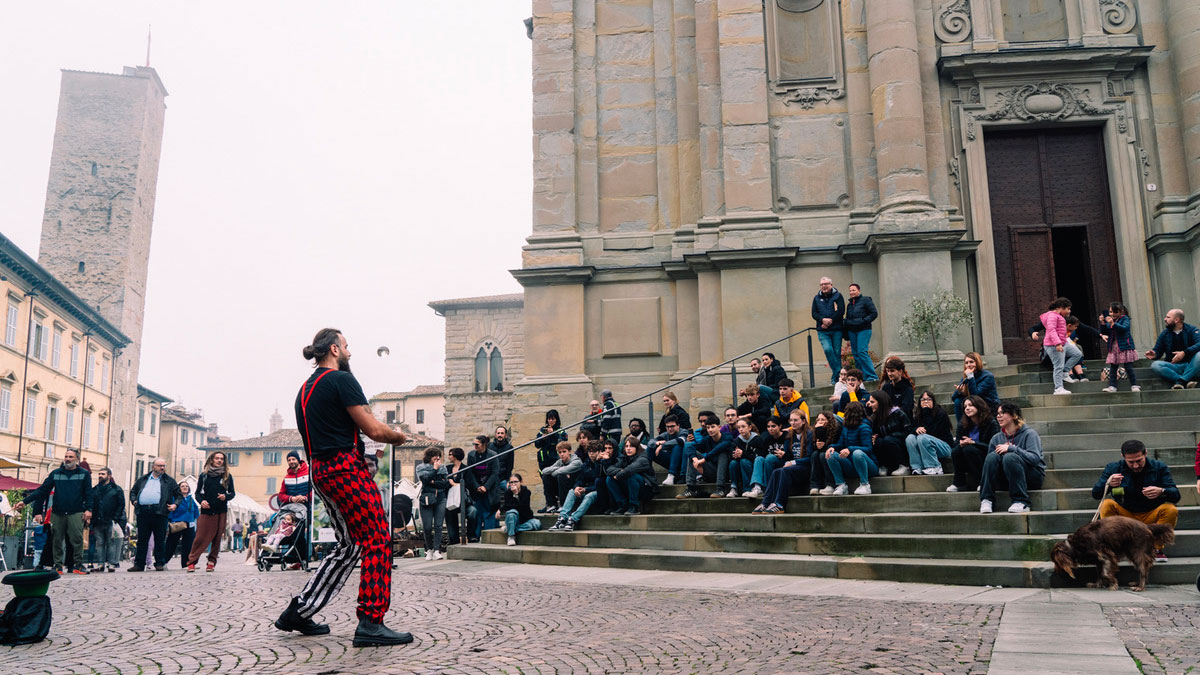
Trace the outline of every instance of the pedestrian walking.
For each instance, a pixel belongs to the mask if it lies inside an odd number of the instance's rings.
[[[165,557],[169,562],[179,550],[181,568],[186,568],[188,559],[195,539],[196,525],[199,514],[199,507],[195,500],[190,493],[190,485],[185,481],[179,485],[183,497],[180,506],[168,515],[168,533],[165,549]]]
[[[196,563],[205,550],[208,549],[206,572],[213,572],[221,549],[221,538],[226,530],[226,523],[229,502],[236,496],[233,479],[228,470],[225,453],[217,451],[209,455],[197,480],[196,499],[200,508],[200,514],[197,519],[195,537],[187,563],[187,572],[194,572]]]
[[[129,500],[135,508],[138,532],[137,546],[132,566],[128,570],[132,572],[145,572],[149,545],[152,538],[154,543],[153,569],[160,572],[165,568],[166,558],[167,516],[176,509],[183,497],[177,482],[165,472],[166,464],[162,457],[153,459],[151,472],[139,478],[130,489]]]
[[[101,572],[116,572],[119,562],[126,524],[125,501],[124,491],[115,483],[111,471],[107,466],[97,472],[97,484],[92,491],[92,510],[91,528],[94,539],[93,560],[96,564],[92,571]]]

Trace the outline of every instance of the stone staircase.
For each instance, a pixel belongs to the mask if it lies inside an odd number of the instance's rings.
[[[978,514],[978,493],[946,493],[951,475],[872,478],[872,496],[793,496],[784,515],[750,515],[754,499],[674,499],[683,486],[662,487],[645,514],[632,517],[589,515],[573,533],[539,531],[518,534],[518,546],[508,547],[500,530],[486,532],[482,543],[450,548],[451,559],[665,570],[775,574],[960,584],[1035,587],[1074,585],[1095,577],[1091,567],[1078,571],[1079,582],[1055,574],[1048,558],[1053,544],[1090,520],[1097,504],[1089,492],[1104,464],[1118,457],[1120,442],[1133,437],[1145,442],[1152,456],[1169,464],[1182,493],[1176,543],[1168,551],[1170,562],[1153,566],[1151,583],[1194,583],[1200,575],[1200,508],[1192,469],[1200,427],[1200,389],[1172,391],[1141,362],[1134,367],[1143,391],[1134,394],[1123,381],[1120,393],[1102,393],[1105,383],[1097,381],[1102,363],[1087,363],[1094,381],[1069,385],[1073,396],[1052,396],[1051,375],[1033,363],[994,370],[1001,398],[1017,400],[1043,441],[1048,472],[1043,489],[1032,493],[1032,513],[1007,514],[1007,495],[999,492],[994,515]],[[918,377],[918,392],[930,387],[946,405],[958,373]],[[804,392],[813,411],[821,409],[831,390],[827,387]],[[1132,570],[1123,564],[1122,581],[1129,580]],[[548,528],[555,518],[547,516],[542,521]]]

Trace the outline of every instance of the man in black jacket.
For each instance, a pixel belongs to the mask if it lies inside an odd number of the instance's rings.
[[[829,277],[821,277],[820,282],[820,290],[813,298],[811,314],[816,323],[819,340],[831,371],[831,384],[836,384],[841,367],[841,346],[843,330],[843,319],[845,311],[845,300],[838,290],[834,288],[832,281]]]
[[[530,504],[531,492],[522,485],[522,478],[520,474],[514,473],[510,478],[507,489],[502,496],[500,510],[504,517],[507,536],[507,546],[516,546],[515,533],[541,529],[541,521],[534,516]]]
[[[488,444],[488,450],[496,455],[499,469],[498,476],[502,485],[507,481],[513,472],[515,457],[515,453],[511,452],[504,453],[513,448],[507,427],[500,425],[494,429],[494,438]]]
[[[1181,495],[1166,464],[1148,457],[1145,445],[1140,440],[1133,439],[1123,442],[1120,451],[1123,459],[1107,464],[1091,492],[1094,499],[1104,498],[1099,507],[1100,518],[1122,516],[1135,519],[1146,524],[1164,524],[1175,528],[1178,518],[1178,508],[1174,505],[1180,501]],[[1156,554],[1157,562],[1167,562],[1163,549],[1157,549]]]
[[[91,506],[92,498],[91,474],[79,466],[77,451],[68,449],[60,466],[48,474],[42,485],[26,494],[23,500],[14,506],[17,511],[22,510],[26,501],[31,504],[35,513],[42,513],[46,501],[53,491],[54,497],[51,518],[55,569],[61,574],[63,570],[66,544],[69,536],[72,551],[72,560],[68,564],[68,571],[86,576],[87,572],[83,567],[83,528],[92,516]],[[41,524],[42,518],[39,514],[34,519],[35,523]]]
[[[156,458],[153,463],[151,472],[139,478],[130,489],[129,496],[130,503],[134,506],[138,529],[137,544],[133,565],[127,570],[133,572],[145,572],[145,563],[150,535],[154,537],[154,570],[161,571],[165,568],[166,560],[165,544],[167,535],[167,514],[175,509],[182,501],[182,494],[176,481],[165,473],[166,464],[164,458]]]
[[[476,516],[469,535],[469,541],[478,543],[483,529],[496,527],[495,513],[501,499],[498,461],[494,453],[486,447],[489,440],[486,435],[478,435],[473,442],[473,448],[467,455],[466,464],[472,467],[464,471],[463,478],[469,495],[475,508]]]
[[[124,491],[114,482],[110,468],[104,467],[97,473],[97,484],[92,491],[92,512],[91,529],[95,543],[94,561],[98,563],[93,571],[104,572],[115,572],[120,559],[121,545],[126,524],[125,499]]]
[[[850,344],[855,364],[864,374],[866,381],[878,381],[869,352],[873,321],[878,318],[878,313],[871,297],[861,294],[861,287],[856,283],[851,283],[848,288],[849,299],[846,304],[844,322],[847,338]]]

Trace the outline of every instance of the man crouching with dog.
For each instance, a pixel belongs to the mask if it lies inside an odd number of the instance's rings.
[[[1140,440],[1126,440],[1121,447],[1122,459],[1108,464],[1092,490],[1093,499],[1103,499],[1098,512],[1101,519],[1117,516],[1123,516],[1137,520],[1147,525],[1160,524],[1175,528],[1178,518],[1178,511],[1175,505],[1180,499],[1180,493],[1166,464],[1148,457],[1145,445]],[[1156,562],[1166,562],[1167,558],[1163,549],[1158,547],[1155,551]],[[1108,489],[1108,497],[1104,496],[1106,485]]]

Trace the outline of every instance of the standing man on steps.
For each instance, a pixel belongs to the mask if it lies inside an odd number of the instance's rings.
[[[405,434],[387,427],[372,416],[362,388],[350,371],[348,343],[340,331],[328,327],[318,332],[310,345],[303,348],[303,358],[315,360],[317,369],[300,388],[295,405],[297,424],[301,432],[305,453],[311,459],[311,482],[316,493],[325,504],[337,538],[336,548],[323,559],[305,586],[275,622],[277,629],[310,635],[329,634],[329,625],[315,623],[312,618],[341,588],[357,562],[362,558],[357,613],[359,621],[352,643],[356,647],[406,644],[413,641],[411,634],[388,629],[383,622],[391,597],[391,535],[376,485],[366,465],[360,430],[373,440],[398,445],[408,441]]]

